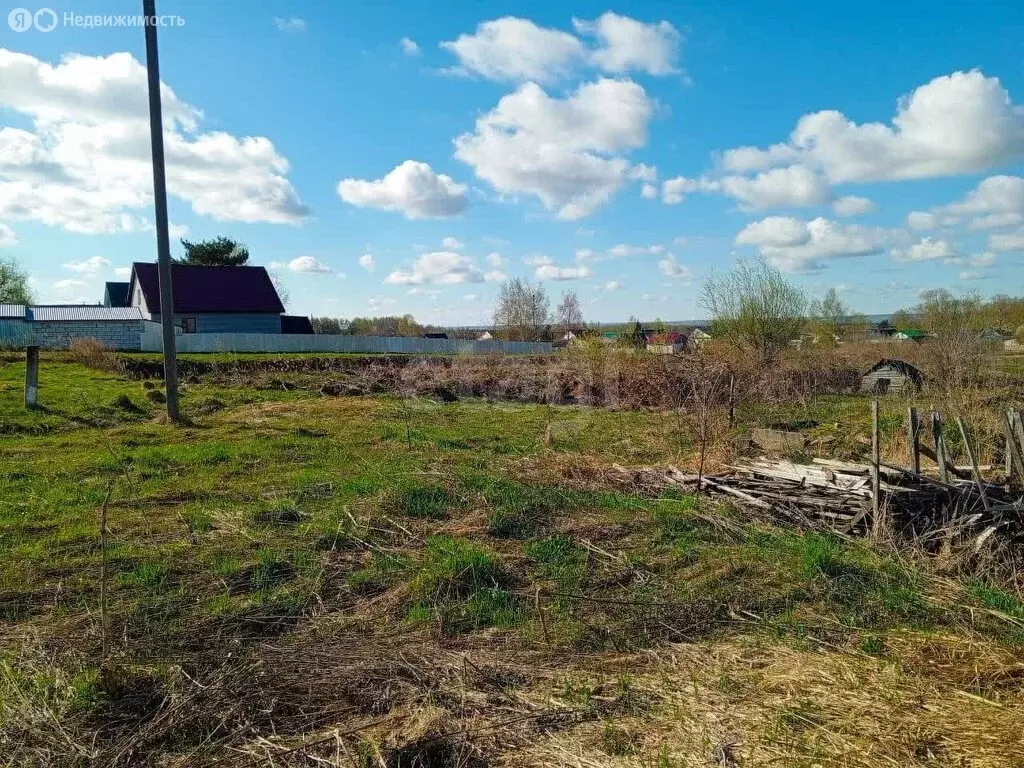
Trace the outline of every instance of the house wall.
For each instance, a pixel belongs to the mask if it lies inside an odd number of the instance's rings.
[[[78,338],[94,338],[113,350],[138,351],[141,345],[142,321],[133,321],[53,321],[26,323],[31,329],[36,345],[49,349],[68,349],[72,340]]]
[[[188,314],[175,314],[176,324],[180,324],[181,318],[196,318],[196,334],[217,333],[276,334],[281,334],[281,320],[279,314],[265,313],[235,314],[231,313],[190,313]],[[153,314],[150,319],[154,322],[160,323],[160,314]]]
[[[898,370],[886,367],[871,372],[862,377],[860,391],[866,394],[876,393],[877,382],[881,379],[888,379],[890,383],[886,394],[898,395],[912,391],[914,387],[913,381]]]

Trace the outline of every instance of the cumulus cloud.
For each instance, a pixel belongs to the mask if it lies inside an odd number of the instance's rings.
[[[364,253],[358,260],[359,265],[364,269],[372,273],[375,269],[376,265],[373,255],[370,253]]]
[[[537,83],[526,83],[500,100],[495,108],[477,119],[475,131],[457,137],[455,157],[473,168],[475,174],[502,193],[534,195],[561,219],[579,219],[592,213],[613,196],[626,180],[630,165],[622,153],[644,145],[655,106],[640,85],[627,80],[604,79],[582,85],[564,99],[549,97]]]
[[[406,36],[401,38],[399,42],[400,47],[403,53],[408,56],[417,56],[420,52],[420,48],[418,44],[410,38]]]
[[[1024,251],[1024,227],[1013,233],[999,234],[993,234],[989,235],[988,244],[989,251],[1010,252]]]
[[[980,70],[960,71],[931,80],[900,99],[891,124],[873,123],[857,124],[838,111],[830,110],[807,114],[799,120],[788,141],[763,150],[745,146],[725,152],[722,163],[732,171],[747,172],[796,163],[821,171],[830,183],[902,180],[979,172],[996,165],[1010,163],[1024,156],[1024,112],[1013,103],[997,77],[986,77]]]
[[[467,74],[475,74],[492,80],[550,82],[567,76],[586,59],[586,49],[580,40],[567,32],[541,27],[527,19],[509,16],[480,23],[473,34],[462,34],[454,41],[442,42],[441,47],[455,55],[460,62],[454,71]]]
[[[115,268],[114,272],[117,277],[123,279],[129,279],[132,271],[132,266],[123,266]]]
[[[737,236],[736,244],[752,246],[773,265],[786,271],[797,272],[822,268],[827,260],[863,256],[878,253],[901,239],[904,235],[902,230],[839,224],[821,217],[806,222],[786,217],[770,217],[745,227]]]
[[[622,287],[622,283],[616,280],[605,282],[604,289],[605,291],[610,292],[618,290]]]
[[[495,269],[487,272],[484,277],[486,281],[491,282],[499,282],[507,279],[507,275],[503,272],[499,270]]]
[[[298,256],[287,263],[287,268],[292,271],[299,273],[312,273],[325,274],[333,271],[329,266],[313,257],[313,256]]]
[[[950,262],[954,262],[961,257],[954,246],[945,240],[926,237],[904,248],[892,250],[892,255],[895,260],[905,262],[923,262],[940,260]]]
[[[692,273],[689,267],[680,263],[674,255],[670,255],[658,262],[659,272],[666,277],[688,281],[692,281]]]
[[[456,238],[451,236],[447,236],[441,240],[441,247],[452,250],[458,250],[464,248],[464,243]]]
[[[18,238],[14,230],[2,223],[0,223],[0,247],[8,247],[16,245],[18,242]]]
[[[106,56],[67,55],[57,66],[26,54],[0,49],[0,106],[31,120],[32,130],[4,128],[0,132],[0,219],[36,221],[78,233],[106,233],[144,230],[151,225],[136,211],[152,209],[152,182],[146,68],[129,53],[117,53]],[[162,84],[168,193],[189,203],[196,213],[225,221],[299,223],[309,214],[287,179],[289,164],[265,137],[238,137],[222,131],[200,132],[202,112],[180,100],[169,86]]]
[[[442,42],[440,46],[458,58],[458,64],[446,71],[457,74],[472,75],[500,81],[552,83],[574,75],[583,67],[593,67],[613,74],[640,71],[655,75],[668,75],[680,72],[676,67],[681,39],[674,27],[667,21],[649,24],[607,11],[595,21],[573,19],[573,27],[579,35],[593,39],[593,45],[585,44],[580,38],[564,31],[540,26],[528,19],[508,16],[480,23],[472,34],[463,34],[453,41]]]
[[[646,199],[656,199],[658,196],[658,187],[654,184],[648,183],[644,183],[641,188],[641,195]]]
[[[53,289],[60,292],[65,292],[84,287],[88,285],[86,281],[74,279],[64,279],[53,282]]]
[[[500,253],[496,252],[490,252],[487,257],[487,261],[489,265],[496,268],[501,266],[505,263],[505,259]]]
[[[795,165],[783,168],[777,168],[758,173],[755,177],[728,176],[721,180],[720,189],[726,195],[739,201],[741,209],[750,210],[759,210],[775,207],[796,207],[826,203],[831,199],[832,195],[829,185],[822,176],[801,165]],[[714,189],[714,185],[704,184],[707,189]]]
[[[681,39],[680,33],[667,21],[649,24],[608,11],[594,21],[573,20],[574,27],[579,34],[597,37],[598,45],[590,57],[591,61],[602,70],[613,73],[624,73],[630,71],[641,71],[654,75],[668,75],[680,73],[676,67]]]
[[[804,221],[791,217],[772,216],[752,223],[739,232],[735,239],[736,244],[780,248],[788,248],[805,245],[811,238],[811,233],[807,225]]]
[[[545,264],[537,267],[535,274],[536,279],[542,280],[566,281],[587,278],[591,276],[592,272],[587,266],[562,267],[552,264]]]
[[[835,200],[832,205],[834,213],[838,216],[847,217],[853,217],[863,215],[877,210],[877,206],[873,201],[868,198],[854,195],[848,195]]]
[[[63,264],[64,268],[74,272],[93,275],[97,274],[105,268],[111,266],[111,262],[105,258],[100,256],[95,256],[79,262],[70,262]]]
[[[344,201],[352,205],[400,212],[410,219],[437,218],[448,218],[460,215],[467,208],[466,186],[457,183],[447,175],[435,173],[429,165],[425,163],[407,160],[380,179],[373,181],[348,178],[338,183],[337,192]]]
[[[385,279],[385,283],[414,285],[427,284],[453,284],[482,282],[485,278],[484,274],[473,264],[471,259],[464,255],[448,251],[437,251],[424,254],[415,261],[409,270],[394,270]]]

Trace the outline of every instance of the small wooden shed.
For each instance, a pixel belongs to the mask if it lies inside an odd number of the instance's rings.
[[[901,395],[919,390],[924,382],[924,377],[921,371],[915,366],[902,360],[882,359],[861,377],[860,392],[865,394],[886,395]]]

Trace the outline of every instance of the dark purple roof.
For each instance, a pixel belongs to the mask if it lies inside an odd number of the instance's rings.
[[[172,270],[173,299],[175,313],[231,312],[236,313],[283,313],[285,309],[265,268],[249,266],[201,266],[174,264]],[[159,286],[158,269],[155,263],[137,263],[133,264],[132,282],[139,281],[149,312],[159,313]]]

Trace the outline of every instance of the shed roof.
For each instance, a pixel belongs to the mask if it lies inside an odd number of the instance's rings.
[[[26,315],[26,308],[24,305],[6,304],[0,304],[0,319],[24,319]]]
[[[95,305],[43,305],[28,308],[28,320],[36,322],[71,321],[125,321],[142,320],[143,316],[140,309],[136,307],[107,307]]]
[[[214,313],[218,312],[283,314],[285,309],[265,268],[260,266],[205,266],[174,264],[172,270],[173,299],[175,313]],[[158,269],[155,263],[137,263],[133,264],[132,282],[140,285],[148,308],[156,313],[160,305]]]
[[[891,368],[896,370],[905,376],[911,379],[918,385],[922,384],[924,380],[924,376],[920,369],[913,365],[905,361],[893,359],[881,359],[864,374],[866,376],[874,372],[884,368]]]

